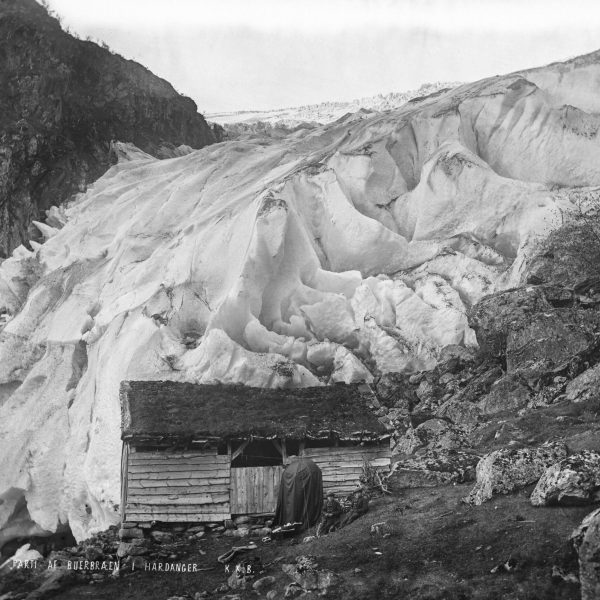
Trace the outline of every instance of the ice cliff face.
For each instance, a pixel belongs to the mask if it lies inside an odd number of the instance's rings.
[[[600,54],[567,63],[469,84],[382,115],[357,114],[314,130],[297,132],[279,141],[259,137],[213,145],[170,160],[158,160],[126,144],[117,147],[122,159],[70,207],[52,210],[42,230],[47,241],[30,252],[20,247],[0,267],[0,304],[6,324],[0,335],[0,524],[9,523],[17,509],[21,525],[52,531],[67,520],[78,540],[118,519],[120,448],[119,381],[144,378],[286,387],[369,380],[381,372],[431,369],[444,346],[477,344],[465,311],[485,294],[520,283],[537,240],[557,225],[570,206],[571,188],[600,185],[600,145],[597,138]]]
[[[394,92],[368,97],[358,98],[351,101],[331,101],[316,104],[261,111],[243,111],[207,114],[207,118],[211,121],[225,126],[228,131],[236,130],[253,129],[253,125],[261,125],[266,128],[275,127],[293,128],[303,123],[312,123],[325,124],[336,120],[349,113],[353,113],[362,110],[380,112],[397,108],[411,100],[442,92],[461,85],[457,82],[436,82],[423,84],[418,89],[401,92]]]

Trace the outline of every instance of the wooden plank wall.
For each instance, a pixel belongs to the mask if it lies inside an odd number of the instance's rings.
[[[231,518],[230,501],[230,459],[228,455],[217,455],[214,449],[210,452],[195,451],[191,452],[129,452],[128,463],[126,520],[143,522],[154,521],[189,522],[202,521],[206,522],[223,520]]]
[[[302,456],[309,458],[315,462],[321,469],[323,477],[323,487],[325,493],[332,491],[338,494],[346,495],[356,489],[359,484],[359,478],[362,472],[363,458],[369,460],[373,466],[384,469],[390,468],[391,452],[388,442],[377,446],[345,446],[321,448],[305,448],[302,452]]]
[[[259,467],[231,468],[231,514],[259,514],[274,513],[276,509],[278,492],[283,466],[265,466]]]

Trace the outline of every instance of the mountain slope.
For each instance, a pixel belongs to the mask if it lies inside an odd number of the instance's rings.
[[[431,369],[449,346],[476,347],[477,341],[466,317],[470,307],[485,295],[523,282],[537,243],[572,209],[572,195],[594,194],[600,184],[600,148],[596,113],[588,112],[591,86],[598,92],[597,78],[576,75],[580,68],[591,74],[600,64],[596,56],[536,70],[530,82],[525,72],[487,79],[374,116],[358,112],[325,126],[295,132],[280,140],[256,137],[212,145],[182,157],[160,161],[127,144],[118,145],[121,160],[65,211],[54,210],[44,245],[34,244],[33,253],[21,247],[0,266],[0,306],[7,322],[0,336],[0,493],[0,525],[19,518],[50,531],[68,521],[78,540],[118,519],[120,444],[119,382],[125,379],[156,379],[278,387],[369,381],[383,373]]]
[[[27,231],[33,219],[40,220],[50,206],[59,204],[105,172],[111,164],[110,140],[131,141],[144,150],[160,157],[162,146],[174,147],[183,144],[198,148],[215,141],[215,136],[191,100],[178,94],[169,83],[157,77],[136,62],[126,60],[91,42],[78,40],[62,31],[57,20],[49,16],[35,0],[0,0],[0,155],[2,162],[0,177],[0,256],[7,256],[16,246],[32,237],[32,231]]]

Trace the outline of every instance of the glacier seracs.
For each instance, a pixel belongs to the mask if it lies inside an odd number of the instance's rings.
[[[47,225],[39,224],[46,241],[30,251],[22,247],[0,265],[0,525],[7,531],[53,530],[67,522],[79,540],[118,521],[120,444],[119,384],[122,380],[147,378],[208,383],[243,383],[259,387],[289,387],[372,380],[380,372],[432,369],[446,345],[477,345],[466,318],[467,309],[485,294],[519,283],[536,242],[559,224],[569,206],[568,186],[600,186],[600,143],[589,132],[597,117],[585,112],[593,101],[587,91],[598,63],[568,63],[569,83],[543,70],[483,80],[380,114],[350,117],[279,140],[250,136],[160,161],[127,145],[117,145],[118,164],[67,207],[51,210]]]

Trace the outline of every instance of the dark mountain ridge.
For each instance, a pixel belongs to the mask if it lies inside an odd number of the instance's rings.
[[[90,41],[82,41],[63,31],[59,22],[34,0],[0,0],[0,256],[6,257],[17,246],[35,235],[30,229],[31,221],[43,219],[45,210],[64,201],[103,174],[110,165],[110,140],[130,142],[154,156],[163,156],[165,149],[183,144],[198,148],[217,141],[215,133],[198,112],[194,101],[181,95],[166,81],[156,76],[140,64],[122,57]]]

